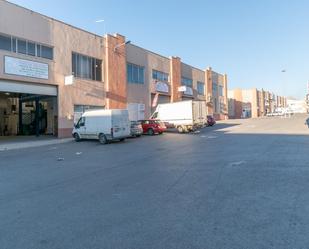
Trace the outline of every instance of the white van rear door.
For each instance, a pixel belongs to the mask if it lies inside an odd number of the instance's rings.
[[[121,115],[116,114],[118,115],[113,115],[113,133],[115,138],[120,137],[125,137],[129,136],[130,132],[129,122],[128,120],[128,116],[119,114]]]

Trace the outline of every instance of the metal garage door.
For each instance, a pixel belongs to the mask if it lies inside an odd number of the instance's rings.
[[[22,93],[31,94],[43,95],[52,96],[57,96],[57,86],[41,84],[20,82],[5,80],[0,80],[0,92]]]

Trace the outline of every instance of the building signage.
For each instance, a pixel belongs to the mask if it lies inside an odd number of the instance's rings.
[[[193,89],[190,87],[186,86],[186,90],[184,92],[185,95],[189,95],[192,96],[193,94]]]
[[[169,92],[169,88],[168,84],[167,84],[163,82],[156,82],[156,91],[167,93]]]
[[[74,76],[72,75],[68,75],[70,76],[65,76],[65,85],[73,85],[74,83]]]
[[[6,56],[5,55],[5,60],[4,73],[9,74],[11,74],[21,76],[29,77],[41,79],[46,79],[46,81],[49,77],[48,68],[48,64],[22,59]]]

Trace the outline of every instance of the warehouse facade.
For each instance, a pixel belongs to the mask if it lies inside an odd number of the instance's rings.
[[[70,137],[73,125],[85,110],[101,108],[128,108],[132,117],[138,119],[148,118],[154,110],[157,104],[192,99],[206,101],[208,108],[208,113],[214,115],[218,119],[226,119],[228,115],[227,84],[227,76],[215,72],[210,68],[202,70],[183,63],[179,57],[165,57],[132,44],[126,44],[126,38],[120,34],[100,36],[80,29],[8,2],[0,0],[0,135],[33,134],[52,134],[59,137]]]
[[[278,108],[282,108],[287,106],[285,97],[276,95],[268,91],[263,90],[259,90],[255,88],[250,89],[240,89],[228,90],[228,108],[229,118],[235,119],[246,118],[256,118],[261,117],[273,112]]]

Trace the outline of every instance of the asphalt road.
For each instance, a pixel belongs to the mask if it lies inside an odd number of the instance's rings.
[[[309,129],[303,124],[307,116],[297,116],[290,119],[278,118],[270,118],[246,120],[229,120],[195,134],[182,134],[170,133],[152,137],[146,136],[136,139],[129,139],[125,142],[102,145],[95,141],[73,142],[58,145],[0,152],[0,249],[50,248],[55,249],[150,248],[214,248],[225,249],[283,248],[292,249],[309,248]]]

